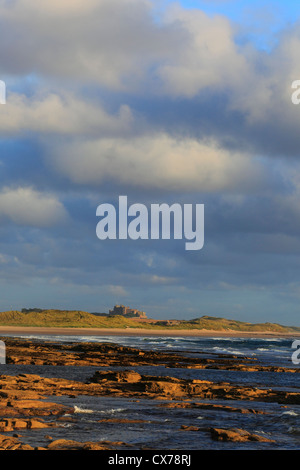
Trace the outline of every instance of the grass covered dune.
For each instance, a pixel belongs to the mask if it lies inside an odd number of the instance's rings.
[[[154,332],[161,329],[169,331],[184,330],[195,330],[229,332],[229,331],[240,332],[249,332],[292,333],[300,333],[300,327],[285,326],[275,323],[261,323],[257,324],[215,317],[205,316],[190,320],[178,320],[172,322],[161,320],[153,320],[143,321],[127,318],[120,316],[99,316],[88,312],[80,311],[74,311],[56,310],[51,309],[38,312],[34,311],[25,312],[15,311],[0,312],[0,326],[57,328],[116,329],[133,329],[150,330]]]

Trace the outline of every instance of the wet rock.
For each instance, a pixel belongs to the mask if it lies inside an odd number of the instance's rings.
[[[80,450],[110,450],[110,447],[104,445],[99,443],[95,443],[91,442],[83,443],[71,440],[63,439],[58,439],[60,440],[55,440],[50,443],[46,448],[47,448],[47,450]]]
[[[266,442],[276,442],[274,441],[259,435],[251,433],[245,430],[237,428],[227,429],[215,428],[211,428],[210,433],[211,431],[211,438],[214,440],[230,442],[245,442],[249,441]]]
[[[34,448],[29,445],[22,444],[19,440],[19,438],[2,435],[0,435],[0,450],[34,450]]]
[[[0,431],[3,432],[7,432],[16,430],[27,429],[41,429],[51,427],[55,426],[54,425],[53,423],[45,423],[40,420],[34,419],[14,419],[9,418],[1,420],[0,421]]]
[[[193,426],[182,425],[180,429],[186,431],[199,431],[200,429],[199,427]]]
[[[91,380],[91,382],[95,382],[97,383],[102,382],[106,380],[118,382],[123,382],[134,383],[139,382],[142,378],[142,376],[138,373],[132,370],[125,370],[123,371],[97,371],[94,375]]]
[[[163,365],[167,367],[204,369],[208,368],[234,370],[268,370],[274,372],[282,372],[282,368],[270,368],[256,364],[252,359],[229,356],[220,356],[216,355],[211,358],[196,358],[170,353],[147,351],[141,351],[135,348],[122,347],[108,343],[104,344],[84,343],[74,345],[51,343],[42,344],[19,339],[5,341],[7,346],[8,362],[22,364],[39,364],[114,367],[122,367],[123,370],[98,370],[86,383],[72,380],[41,377],[35,374],[20,374],[16,376],[0,375],[0,431],[7,435],[0,437],[0,449],[14,450],[23,448],[30,451],[32,447],[21,444],[18,437],[9,437],[6,432],[21,429],[23,434],[35,429],[59,425],[59,420],[70,420],[74,422],[77,418],[73,408],[51,402],[51,396],[64,396],[69,397],[86,396],[126,397],[136,401],[140,399],[153,399],[174,401],[163,405],[172,408],[196,408],[221,412],[261,414],[266,412],[249,408],[224,405],[223,400],[240,400],[266,402],[276,402],[282,404],[300,404],[300,393],[262,388],[249,385],[244,386],[231,383],[181,379],[170,376],[142,375],[129,367],[145,365],[150,366]],[[119,448],[126,444],[120,442],[81,442],[65,439],[56,439],[44,447],[38,447],[39,450],[98,450]],[[212,428],[210,431],[212,439],[241,442],[250,441],[273,442],[263,437],[237,428],[226,429]],[[116,420],[111,419],[98,421],[104,423],[131,423],[146,422],[142,420]],[[197,431],[202,429],[193,426],[182,425],[181,431]],[[36,417],[52,416],[54,423],[46,423]],[[222,400],[221,404],[208,402],[204,400]]]
[[[80,442],[72,440],[62,439],[58,439],[60,440],[55,440],[50,443],[46,448],[48,450],[106,450],[110,450],[113,448],[125,446],[130,447],[129,445],[123,442],[112,442],[108,441],[98,442]]]
[[[199,398],[212,400],[219,399],[259,401],[267,401],[271,402],[300,404],[300,393],[288,392],[280,390],[264,389],[260,389],[256,387],[236,385],[224,382],[217,383],[203,380],[188,380],[165,376],[153,376],[143,375],[135,382],[122,381],[122,376],[118,373],[111,371],[97,371],[87,382],[91,384],[95,383],[99,386],[95,393],[100,395],[121,396],[133,397],[138,395],[144,397],[162,399],[171,399],[199,397]],[[93,393],[91,388],[90,393]]]
[[[211,403],[205,403],[185,402],[174,402],[170,403],[157,405],[160,407],[175,408],[195,408],[207,410],[212,410],[226,412],[236,413],[249,414],[247,413],[256,414],[268,414],[267,412],[260,410],[256,410],[252,408],[239,408],[230,406]]]
[[[27,400],[23,399],[25,400],[11,401],[7,402],[7,407],[0,407],[0,416],[10,415],[37,416],[46,416],[61,415],[67,412],[73,413],[74,409],[66,406],[50,402],[41,401],[37,400]]]
[[[28,340],[18,338],[2,337],[6,345],[7,363],[20,364],[90,366],[119,366],[130,367],[145,365],[155,366],[163,363],[164,367],[177,368],[213,369],[226,370],[258,371],[285,372],[300,373],[300,368],[289,368],[261,365],[256,363],[256,358],[244,357],[233,355],[211,354],[210,358],[205,357],[201,358],[186,357],[180,354],[173,352],[143,351],[139,349],[121,346],[111,343],[95,343],[63,344],[52,342],[40,343]],[[201,354],[201,350],[197,353]]]
[[[161,396],[165,398],[172,397],[176,397],[185,396],[186,393],[183,386],[181,384],[164,381],[160,380],[162,381],[146,381],[145,384],[145,392],[150,395],[156,395]]]

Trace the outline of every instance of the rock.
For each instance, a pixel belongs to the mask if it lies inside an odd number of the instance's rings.
[[[184,389],[180,384],[164,381],[146,381],[145,384],[145,392],[152,395],[152,394],[165,397],[176,397],[183,396],[186,394]]]
[[[73,413],[74,409],[66,406],[50,402],[41,401],[35,400],[19,400],[15,401],[10,401],[8,405],[9,408],[13,408],[15,414],[31,416],[45,416],[60,415],[66,413]],[[6,411],[0,408],[0,415]]]
[[[293,392],[286,392],[281,390],[263,389],[259,389],[256,387],[238,385],[222,382],[218,383],[202,380],[188,380],[165,376],[155,376],[143,375],[141,376],[133,371],[125,371],[124,376],[121,372],[107,371],[98,371],[87,381],[91,385],[94,383],[98,385],[98,389],[94,391],[97,395],[134,397],[138,396],[161,399],[170,399],[198,397],[202,399],[206,399],[213,400],[217,399],[244,400],[252,400],[296,404],[300,404],[300,394]]]
[[[85,444],[76,441],[64,439],[53,440],[47,447],[46,446],[47,450],[82,450]],[[103,446],[101,448],[108,449]]]
[[[40,420],[35,419],[32,419],[28,420],[28,429],[42,429],[56,426],[56,424],[54,423],[46,423]]]
[[[111,343],[83,343],[64,345],[54,342],[42,344],[21,338],[16,339],[8,337],[5,338],[7,363],[23,364],[50,365],[102,366],[122,366],[126,367],[130,366],[153,365],[163,364],[167,367],[176,368],[212,369],[227,370],[258,371],[285,372],[300,373],[300,368],[289,368],[260,365],[255,363],[256,358],[246,357],[240,357],[233,355],[212,354],[213,358],[199,358],[188,357],[170,352],[147,351],[143,351],[136,348],[125,347]]]
[[[20,442],[18,438],[1,435],[0,436],[0,450],[34,450],[34,448],[29,445],[25,445]]]
[[[1,420],[0,421],[0,431],[3,432],[8,432],[16,430],[27,429],[40,429],[45,428],[52,427],[56,424],[52,423],[45,423],[39,420],[35,419],[16,419],[9,418]]]
[[[0,398],[4,398],[10,400],[21,400],[24,398],[32,400],[37,400],[41,398],[42,398],[41,394],[34,391],[28,390],[25,392],[21,389],[22,390],[14,389],[4,389],[0,391]]]
[[[111,445],[116,445],[120,446],[125,443],[120,442],[116,443],[104,442],[79,442],[71,440],[64,439],[60,439],[52,442],[45,448],[48,450],[104,450],[111,450]]]
[[[215,382],[197,379],[191,380],[167,376],[142,375],[131,368],[138,366],[153,366],[162,365],[166,367],[199,369],[198,377],[202,378],[200,369],[253,370],[266,370],[276,373],[279,369],[255,364],[252,358],[214,355],[210,358],[186,357],[180,354],[149,351],[141,351],[136,348],[123,347],[109,343],[99,344],[91,343],[69,344],[32,342],[20,339],[5,339],[8,362],[22,364],[37,364],[112,367],[122,367],[122,370],[99,370],[86,382],[63,379],[41,377],[35,374],[20,374],[16,376],[0,374],[0,430],[4,435],[0,436],[0,449],[17,449],[32,450],[31,446],[24,446],[16,435],[11,437],[6,432],[21,429],[23,435],[27,435],[34,429],[45,428],[57,425],[60,420],[76,422],[78,417],[74,412],[74,408],[51,402],[50,396],[76,397],[85,395],[96,397],[125,397],[137,402],[141,399],[176,400],[181,402],[164,404],[170,408],[197,408],[214,412],[249,413],[265,413],[264,411],[224,404],[224,400],[233,400],[235,405],[239,400],[277,403],[284,404],[300,404],[300,394],[296,392],[260,388],[249,385],[238,385],[233,383]],[[123,442],[81,442],[65,439],[55,439],[46,447],[37,447],[41,450],[99,450],[123,447]],[[211,428],[210,433],[213,440],[244,442],[247,441],[274,442],[263,437],[238,428],[223,429],[219,428]],[[144,420],[117,420],[109,419],[98,421],[104,423],[138,423]],[[198,431],[203,429],[193,426],[183,426],[179,429],[183,431]],[[48,423],[36,418],[45,416],[52,417],[55,422]],[[281,369],[280,371],[300,372],[300,368],[292,369]],[[222,400],[221,404],[208,402],[204,400]]]
[[[179,429],[186,431],[199,431],[200,429],[199,427],[193,426],[181,425],[181,428]]]
[[[158,407],[175,408],[195,408],[207,410],[212,410],[236,413],[249,414],[247,413],[256,414],[268,414],[267,412],[260,410],[256,410],[252,408],[239,408],[226,405],[222,405],[211,403],[184,402],[172,402],[165,404],[159,404]]]
[[[94,375],[90,380],[93,382],[100,383],[105,380],[120,382],[124,382],[133,383],[139,382],[142,378],[142,376],[138,373],[132,370],[126,370],[118,372],[110,371],[97,371]]]
[[[106,450],[110,449],[110,447],[106,447],[100,443],[88,442],[83,445],[80,450],[88,450],[86,451],[95,450]]]
[[[264,442],[276,442],[274,441],[256,434],[252,434],[249,432],[242,429],[236,428],[228,429],[214,428],[210,429],[212,439],[220,441],[241,442],[253,441]]]

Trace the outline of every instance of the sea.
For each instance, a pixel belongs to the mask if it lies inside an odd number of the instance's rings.
[[[192,402],[214,403],[265,411],[268,414],[241,413],[192,408],[185,409],[165,407],[169,400],[138,399],[118,397],[100,397],[78,396],[74,398],[67,396],[50,397],[52,401],[74,407],[76,420],[72,420],[72,414],[56,428],[50,428],[48,433],[43,430],[33,430],[22,434],[22,442],[35,446],[45,446],[49,444],[49,434],[52,439],[69,439],[82,442],[121,441],[130,444],[130,449],[144,450],[151,449],[187,451],[194,450],[300,450],[300,405],[227,400],[209,400],[193,399]],[[250,337],[226,337],[218,336],[206,337],[184,336],[180,337],[168,336],[93,336],[15,335],[10,336],[42,341],[50,341],[63,343],[86,342],[111,343],[148,350],[179,353],[193,357],[215,357],[215,354],[232,354],[236,356],[246,356],[254,359],[256,364],[280,366],[288,368],[299,368],[291,361],[295,346],[293,338],[271,337],[266,338]],[[142,374],[173,376],[186,379],[197,379],[253,386],[264,388],[290,391],[300,393],[300,373],[252,372],[205,369],[166,368],[158,365],[152,366],[131,367]],[[0,364],[1,374],[16,375],[20,373],[38,374],[44,377],[63,378],[85,382],[91,378],[96,370],[105,370],[105,367],[92,367]],[[209,428],[240,428],[275,441],[272,443],[254,442],[223,442],[212,440]],[[107,419],[126,420],[138,420],[131,423],[102,422]],[[198,431],[184,431],[181,426],[195,426]],[[110,370],[121,370],[122,368],[108,366]]]

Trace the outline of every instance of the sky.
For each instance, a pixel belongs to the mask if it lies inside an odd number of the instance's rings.
[[[34,307],[106,312],[117,303],[144,310],[151,319],[189,319],[209,315],[253,322],[278,322],[282,324],[300,326],[299,304],[300,296],[300,107],[292,103],[292,82],[300,79],[300,5],[298,1],[216,0],[207,1],[129,0],[0,0],[0,79],[6,82],[6,104],[0,104],[0,311]],[[117,207],[119,195],[126,195],[130,204],[205,204],[205,241],[202,250],[186,251],[182,240],[99,240],[96,234],[98,204],[110,203]]]

